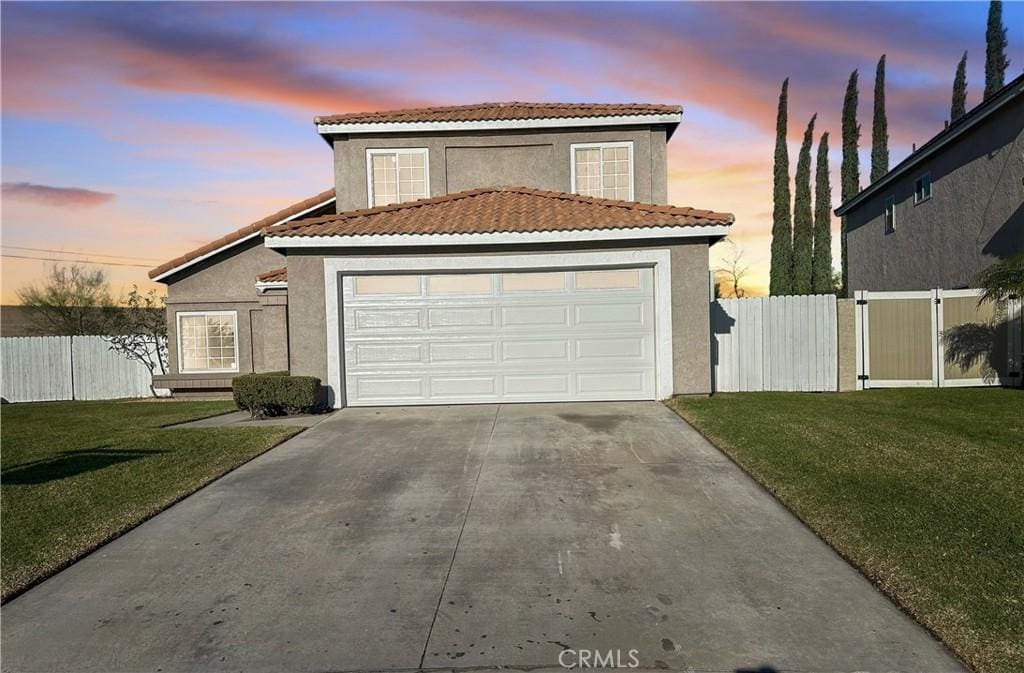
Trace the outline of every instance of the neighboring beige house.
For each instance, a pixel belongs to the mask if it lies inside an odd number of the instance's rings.
[[[848,290],[886,291],[975,288],[979,272],[998,261],[1024,250],[1024,76],[1019,77],[920,147],[906,159],[836,210],[836,214],[847,218]]]
[[[726,236],[734,218],[728,214],[667,205],[666,145],[682,118],[679,106],[637,104],[554,104],[504,103],[340,115],[316,118],[317,131],[334,150],[334,187],[154,269],[149,276],[167,284],[171,374],[156,381],[177,394],[228,390],[232,376],[247,372],[283,370],[321,378],[332,406],[582,400],[660,399],[681,393],[710,393],[710,364],[708,247]]]

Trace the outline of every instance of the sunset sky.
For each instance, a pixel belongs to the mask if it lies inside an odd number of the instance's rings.
[[[948,117],[953,74],[961,52],[968,50],[969,108],[981,101],[987,3],[435,4],[2,3],[2,301],[13,303],[17,287],[41,277],[50,262],[22,257],[103,261],[116,293],[147,282],[145,270],[332,185],[331,150],[314,132],[313,115],[403,107],[511,100],[680,103],[684,119],[669,146],[669,197],[672,204],[734,212],[733,238],[751,264],[750,289],[763,292],[767,283],[775,107],[782,78],[790,77],[790,152],[792,165],[809,116],[818,112],[818,131],[830,131],[834,203],[838,206],[839,118],[846,78],[855,67],[861,71],[862,181],[868,170],[872,81],[876,60],[887,53],[887,94],[892,164],[939,131]],[[1024,3],[1006,3],[1011,78],[1024,67]]]

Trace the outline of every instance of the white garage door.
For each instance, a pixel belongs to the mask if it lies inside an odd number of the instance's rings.
[[[655,349],[652,268],[630,269],[431,275],[346,276],[343,280],[344,350],[346,396],[348,405],[368,405],[655,399]]]

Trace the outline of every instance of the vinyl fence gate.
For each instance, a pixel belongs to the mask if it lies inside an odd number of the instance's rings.
[[[856,304],[855,311],[858,389],[894,387],[1013,386],[1021,385],[1022,332],[1020,299],[1012,300],[1000,308],[990,302],[980,303],[981,289],[950,290],[936,289],[923,291],[877,292],[859,291],[855,293]]]

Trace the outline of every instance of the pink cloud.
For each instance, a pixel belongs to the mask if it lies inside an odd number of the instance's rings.
[[[61,208],[91,208],[111,202],[115,199],[115,194],[74,187],[59,187],[23,182],[3,182],[2,187],[3,198]]]

